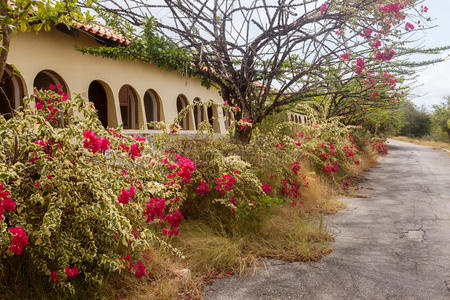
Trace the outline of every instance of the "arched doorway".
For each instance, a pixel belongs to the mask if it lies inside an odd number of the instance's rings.
[[[57,86],[60,85],[63,87],[61,88],[65,93],[69,93],[67,85],[60,75],[59,77],[59,75],[55,72],[50,70],[44,70],[40,72],[36,75],[36,76],[33,83],[33,87],[38,90],[48,90],[50,86],[51,85]]]
[[[108,99],[106,91],[102,84],[96,80],[91,82],[89,86],[88,93],[88,98],[94,105],[97,111],[99,119],[104,127],[107,128],[108,124]]]
[[[201,102],[199,98],[195,98],[193,102],[198,105],[195,105],[193,110],[194,116],[195,127],[198,131],[199,124],[204,121],[206,120],[206,116],[204,106],[200,104]]]
[[[187,112],[181,121],[180,124],[183,130],[192,130],[190,112]],[[189,104],[188,101],[184,95],[179,95],[177,98],[177,103],[176,101],[177,108],[177,112],[180,113],[182,109],[183,109]]]
[[[164,120],[163,113],[163,111],[161,101],[158,95],[154,90],[150,89],[149,88],[144,95],[144,101],[145,113],[147,121],[147,122],[162,121]],[[153,129],[153,128],[149,126],[148,129]]]
[[[0,114],[7,118],[7,119],[11,117],[12,113],[11,109],[13,110],[18,108],[19,106],[23,104],[22,101],[23,97],[25,96],[24,91],[23,81],[18,77],[20,76],[15,75],[11,67],[7,66],[0,82],[0,87],[3,89],[4,93],[0,93]]]
[[[138,129],[139,125],[138,103],[137,93],[135,91],[130,85],[123,85],[119,92],[119,96],[120,112],[122,117],[123,129]]]

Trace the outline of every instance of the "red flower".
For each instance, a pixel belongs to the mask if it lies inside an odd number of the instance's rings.
[[[216,180],[216,189],[219,193],[224,194],[228,191],[231,190],[236,180],[237,179],[233,176],[229,174],[226,174],[221,177],[222,178],[217,177]]]
[[[414,30],[415,29],[414,25],[408,22],[407,21],[406,26],[405,24],[406,29],[410,30]]]
[[[268,194],[273,191],[272,190],[272,189],[270,185],[268,184],[262,184],[262,191],[263,189],[264,193]]]
[[[191,174],[195,171],[195,162],[191,161],[189,158],[185,157],[181,157],[180,155],[176,155],[177,163],[178,164],[172,164],[168,165],[169,168],[175,170],[173,173],[168,174],[167,178],[172,178],[177,176],[182,178],[183,180],[182,181],[186,183],[190,182],[191,178]]]
[[[53,279],[55,284],[58,284],[59,283],[59,279],[57,273],[57,271],[52,271],[51,275],[50,276],[51,279]]]
[[[320,9],[320,13],[323,15],[327,9],[328,5],[329,4],[325,3],[321,5]]]
[[[166,199],[162,198],[151,198],[149,202],[147,204],[146,209],[144,213],[144,216],[148,216],[147,217],[146,223],[150,223],[149,222],[154,220],[156,217],[160,217],[160,219],[162,219],[164,215],[164,211],[166,206]]]
[[[168,222],[170,224],[170,228],[168,231],[163,229],[163,234],[167,235],[170,237],[172,237],[172,235],[178,235],[178,228],[183,217],[180,211],[179,210],[170,213],[165,216],[164,220]]]
[[[103,138],[97,137],[96,133],[90,130],[88,131],[84,131],[84,135],[85,139],[83,142],[83,146],[89,150],[90,152],[95,153],[104,151],[110,148],[110,143],[108,139],[107,138]]]
[[[0,183],[0,220],[4,219],[3,218],[3,210],[7,210],[8,212],[12,212],[16,207],[16,205],[13,199],[9,197],[10,193],[6,191],[3,191],[4,187],[4,182]]]
[[[128,203],[130,199],[134,197],[136,193],[135,189],[132,185],[129,189],[130,190],[125,190],[127,189],[123,188],[118,198],[118,202],[123,204],[127,204]]]
[[[212,191],[209,188],[209,187],[206,181],[205,180],[201,180],[200,183],[201,183],[200,186],[197,187],[196,192],[202,195],[205,195],[210,193]]]
[[[73,278],[78,275],[78,271],[76,267],[74,266],[73,268],[65,267],[65,271],[68,277]]]
[[[138,260],[136,264],[130,264],[130,270],[133,269],[135,270],[135,275],[138,279],[141,278],[146,275],[146,268],[143,264],[141,260]]]
[[[298,161],[295,161],[292,166],[292,172],[297,175],[301,168],[301,166]]]
[[[28,237],[26,233],[22,227],[18,226],[16,227],[10,227],[9,230],[13,235],[12,242],[8,249],[9,250],[16,255],[21,255],[23,251],[23,250],[28,244]]]
[[[340,55],[340,58],[344,60],[349,60],[349,54],[347,53],[343,53],[345,54]]]
[[[320,157],[322,161],[326,161],[328,158],[328,154],[324,153],[320,154]]]

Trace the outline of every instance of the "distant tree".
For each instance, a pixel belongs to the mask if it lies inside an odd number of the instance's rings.
[[[426,111],[424,107],[419,108],[410,101],[406,101],[400,106],[400,111],[402,116],[401,119],[403,124],[400,129],[399,134],[404,136],[420,138],[426,135],[430,134],[431,126],[431,119],[429,115]]]
[[[433,125],[436,129],[447,135],[448,140],[446,141],[450,142],[450,96],[446,96],[441,104],[437,105],[433,105],[433,111],[431,117]]]

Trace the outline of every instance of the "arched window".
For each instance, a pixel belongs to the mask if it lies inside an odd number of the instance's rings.
[[[181,121],[180,124],[183,130],[191,130],[193,129],[191,123],[190,111],[189,113],[188,111]],[[182,109],[186,107],[188,104],[188,102],[185,96],[183,95],[179,95],[177,98],[177,103],[176,101],[177,108],[177,112],[180,113]]]
[[[22,100],[24,96],[24,89],[23,82],[19,76],[14,74],[13,70],[8,66],[6,66],[3,76],[0,82],[0,85],[6,95],[6,97],[0,92],[0,114],[4,116],[5,118],[9,118],[12,114],[11,109],[16,109],[22,104]]]
[[[66,84],[62,77],[60,76],[56,73],[50,70],[44,70],[40,72],[36,75],[32,86],[38,90],[48,90],[51,84],[52,85],[61,85],[64,92],[67,93],[69,92]]]
[[[162,121],[164,120],[163,115],[163,111],[161,103],[161,101],[158,95],[155,91],[150,89],[151,90],[147,90],[144,96],[144,101],[145,111],[147,122],[158,121]],[[149,129],[153,129],[151,128],[149,127]]]
[[[123,127],[125,129],[137,129],[139,125],[138,103],[137,94],[133,88],[128,85],[124,85],[119,92],[119,99],[120,111],[122,119]]]
[[[290,121],[293,122],[294,122],[294,117],[291,113],[290,117]]]
[[[104,85],[107,85],[102,82],[96,80],[91,82],[89,86],[88,93],[88,98],[94,105],[98,113],[98,117],[105,129],[108,125],[108,95]]]
[[[204,121],[206,120],[204,105],[196,105],[193,110],[194,114],[195,127],[198,131],[199,124]],[[193,104],[197,104],[201,103],[200,99],[199,98],[195,98],[193,102],[195,103]]]

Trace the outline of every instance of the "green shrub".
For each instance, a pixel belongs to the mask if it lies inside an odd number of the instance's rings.
[[[94,293],[111,273],[131,272],[138,277],[149,274],[141,260],[144,252],[152,242],[163,248],[172,249],[162,234],[176,235],[180,219],[178,208],[185,197],[181,190],[193,170],[185,169],[178,160],[172,161],[154,150],[144,138],[122,136],[120,130],[105,130],[101,125],[94,110],[88,107],[79,96],[72,100],[61,92],[41,91],[24,100],[28,108],[16,112],[14,117],[7,120],[0,116],[0,183],[4,184],[3,191],[10,194],[4,197],[13,199],[16,208],[7,210],[0,210],[3,219],[0,223],[0,282],[6,286],[24,287],[16,293],[30,293],[40,285],[57,293],[69,295]],[[15,234],[10,230],[15,227],[25,231]],[[154,203],[165,206],[157,209]]]

